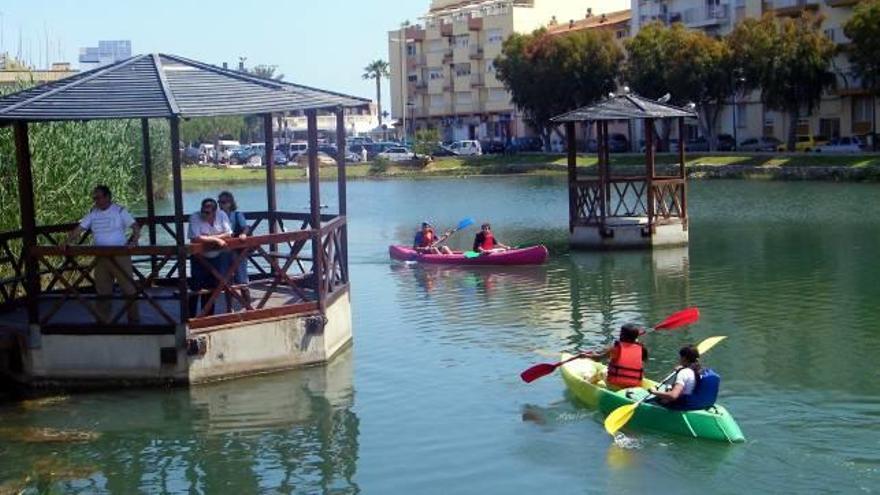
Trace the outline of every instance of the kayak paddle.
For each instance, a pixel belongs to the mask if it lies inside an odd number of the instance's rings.
[[[669,316],[659,324],[644,332],[646,333],[652,330],[668,330],[680,327],[694,322],[699,319],[699,310],[695,307],[684,309]],[[541,363],[533,366],[524,371],[520,374],[521,378],[524,382],[529,383],[537,379],[552,373],[560,366],[571,361],[585,357],[595,356],[595,354],[581,353],[571,358],[554,364],[546,363]]]
[[[430,247],[433,247],[443,242],[450,237],[450,236],[458,231],[468,227],[476,222],[471,218],[465,218],[460,221],[456,227],[451,230],[440,239],[433,243]]]
[[[635,403],[622,406],[612,411],[604,421],[604,426],[607,432],[612,436],[630,421],[639,405],[649,398],[654,396],[650,393]],[[716,345],[726,338],[726,336],[718,336],[708,338],[699,343],[697,347],[700,356],[707,352]],[[657,384],[658,388],[676,375],[679,370],[678,368]]]

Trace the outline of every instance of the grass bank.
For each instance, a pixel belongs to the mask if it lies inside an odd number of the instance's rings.
[[[757,175],[767,175],[778,178],[880,180],[880,154],[848,155],[795,154],[731,153],[727,154],[693,154],[688,156],[687,165],[690,174],[696,178],[705,177],[746,178]],[[566,173],[566,156],[558,154],[519,154],[515,155],[489,155],[478,157],[450,157],[438,159],[424,166],[390,165],[380,171],[370,163],[349,165],[346,169],[348,179],[375,178],[403,178],[518,174],[553,175]],[[228,169],[208,167],[191,167],[184,170],[184,181],[198,183],[226,183],[261,182],[265,180],[265,171],[261,169]],[[644,156],[640,154],[618,154],[611,157],[612,168],[622,173],[637,173],[644,163]],[[277,169],[276,176],[279,181],[304,181],[306,177],[304,169],[297,167],[282,167]],[[580,175],[594,174],[597,159],[594,155],[578,155],[577,162]],[[666,168],[677,164],[677,154],[666,153],[657,155],[657,168]],[[322,178],[335,179],[337,174],[336,167],[323,167],[321,171]]]

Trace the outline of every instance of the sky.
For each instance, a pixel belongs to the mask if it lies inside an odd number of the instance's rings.
[[[374,59],[388,60],[387,31],[398,28],[405,19],[414,22],[428,10],[429,0],[131,0],[0,0],[0,52],[7,51],[14,56],[18,53],[20,32],[23,57],[39,67],[46,67],[46,48],[48,44],[50,62],[65,61],[76,63],[80,47],[96,46],[98,40],[130,39],[133,54],[156,52],[170,53],[217,65],[227,61],[230,67],[237,67],[239,57],[246,57],[246,66],[275,65],[288,81],[375,99],[375,81],[362,80],[363,68]],[[389,100],[386,82],[382,100]]]

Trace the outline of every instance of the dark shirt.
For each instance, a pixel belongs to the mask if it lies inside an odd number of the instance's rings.
[[[481,247],[485,239],[485,233],[482,231],[476,234],[472,250],[475,251],[479,251],[480,245]],[[497,246],[498,242],[493,235],[493,247]]]

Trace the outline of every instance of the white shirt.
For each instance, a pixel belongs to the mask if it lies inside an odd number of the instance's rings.
[[[82,229],[87,230],[91,230],[94,240],[95,246],[124,246],[128,243],[125,233],[135,222],[134,218],[131,215],[125,208],[115,203],[111,203],[109,207],[103,210],[97,207],[92,209],[86,216],[81,219],[79,224]]]
[[[683,387],[682,392],[683,395],[688,395],[692,394],[696,384],[696,377],[694,371],[690,368],[683,368],[678,371],[675,380],[674,385],[679,385],[680,383]]]
[[[191,240],[201,236],[217,236],[225,234],[232,235],[231,223],[226,213],[222,210],[218,210],[215,215],[214,223],[210,223],[203,220],[199,211],[190,216],[189,222],[188,239]],[[203,255],[208,258],[216,257],[221,251],[207,251]]]

